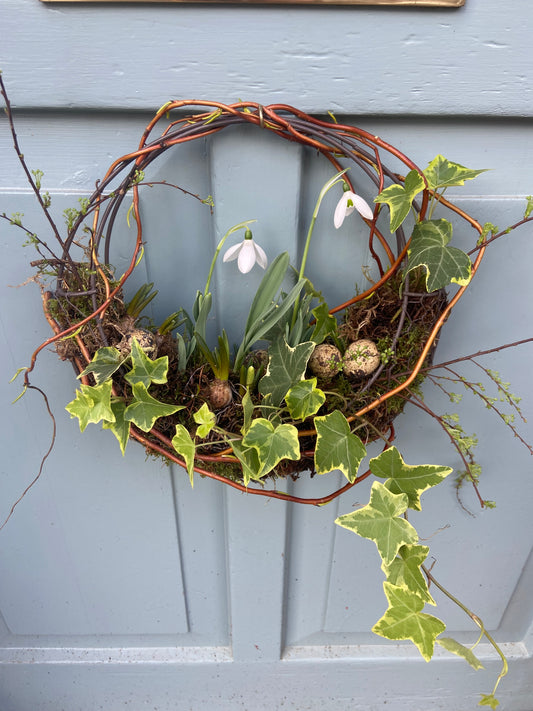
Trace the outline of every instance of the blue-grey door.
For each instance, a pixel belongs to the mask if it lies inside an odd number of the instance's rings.
[[[478,649],[486,670],[477,672],[442,650],[428,665],[411,644],[390,644],[368,631],[387,608],[375,546],[332,524],[336,517],[368,501],[368,481],[324,507],[299,506],[270,498],[249,496],[197,476],[192,490],[186,472],[149,457],[132,442],[124,459],[112,435],[91,425],[83,435],[64,409],[76,386],[73,370],[46,349],[31,380],[47,392],[57,423],[56,443],[43,471],[0,534],[0,711],[125,709],[218,710],[464,711],[475,708],[481,692],[490,692],[500,661],[487,645]],[[3,0],[0,15],[3,31],[2,71],[13,102],[21,147],[31,167],[44,170],[55,217],[89,193],[113,159],[133,149],[152,112],[171,97],[286,103],[361,126],[393,143],[423,167],[438,153],[472,168],[493,168],[457,193],[457,203],[478,219],[503,226],[518,220],[533,186],[532,79],[528,26],[533,18],[530,2],[517,0],[512,13],[499,0],[467,0],[463,9],[131,5],[43,4],[35,0]],[[464,430],[477,433],[482,495],[497,502],[496,510],[480,511],[472,491],[465,489],[459,504],[452,480],[425,494],[416,529],[430,542],[436,577],[484,619],[510,660],[510,672],[497,691],[504,711],[533,710],[532,456],[492,412],[467,399],[458,406],[427,385],[424,396],[439,412],[459,411]],[[260,130],[240,129],[167,152],[153,173],[215,200],[215,211],[168,190],[144,195],[148,224],[146,254],[137,280],[156,282],[160,292],[151,312],[156,320],[190,300],[203,283],[216,240],[232,223],[257,218],[256,235],[271,257],[284,248],[297,255],[315,195],[332,171],[315,156]],[[21,384],[7,382],[50,331],[41,313],[38,286],[30,282],[32,254],[15,228],[0,222],[2,456],[0,466],[1,520],[36,474],[53,432],[42,397],[31,391],[13,405]],[[531,228],[493,244],[480,273],[445,327],[437,350],[440,362],[532,336]],[[321,210],[308,271],[334,304],[350,293],[370,258],[365,246],[332,226],[333,195]],[[397,421],[397,439],[408,463],[435,462],[461,469],[460,459],[431,420],[411,407]],[[25,222],[41,235],[47,228],[26,185],[3,118],[0,124],[0,212],[23,212]],[[225,327],[236,338],[259,275],[241,276],[233,263],[216,268],[217,328]],[[532,344],[489,354],[482,364],[498,371],[522,399],[523,415],[533,422]],[[461,610],[439,597],[439,612],[453,637],[473,643],[477,631]],[[299,496],[324,496],[342,482],[340,478],[303,478],[284,486]],[[118,269],[127,257],[129,233],[125,219],[115,260]],[[521,432],[531,440],[531,425],[521,424]]]

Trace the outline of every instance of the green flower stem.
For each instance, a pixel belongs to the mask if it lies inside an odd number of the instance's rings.
[[[492,693],[494,695],[501,680],[508,672],[508,661],[501,649],[492,636],[486,629],[482,620],[453,595],[437,581],[426,567],[422,564],[421,568],[429,581],[435,585],[441,592],[465,612],[479,628],[488,641],[502,660],[502,669],[495,683]],[[480,642],[478,641],[476,645]]]
[[[340,182],[344,182],[342,176],[346,173],[348,169],[344,169],[332,177],[323,187],[320,192],[314,209],[309,227],[303,252],[301,262],[298,278],[298,280],[304,278],[306,264],[311,240],[319,210],[323,199],[327,193],[332,187]],[[295,324],[299,308],[300,298],[298,297],[295,302],[293,310],[292,327]]]
[[[239,230],[245,228],[249,225],[257,221],[256,219],[242,222],[230,228],[224,235],[217,246],[210,267],[204,291],[204,295],[208,293],[211,280],[216,262],[219,254],[226,240],[230,235]]]

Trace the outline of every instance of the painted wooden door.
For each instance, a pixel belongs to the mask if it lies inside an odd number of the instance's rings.
[[[465,711],[476,707],[480,691],[489,692],[500,660],[485,645],[479,650],[487,671],[474,672],[462,661],[442,652],[428,665],[410,644],[388,644],[368,631],[387,607],[375,548],[332,524],[336,517],[365,502],[369,485],[363,484],[326,507],[315,508],[244,495],[197,476],[193,490],[184,471],[149,458],[132,443],[124,459],[110,434],[92,426],[83,434],[63,409],[76,388],[74,374],[51,352],[44,352],[33,382],[47,392],[57,423],[56,443],[42,474],[0,534],[0,711],[121,709],[322,710]],[[152,110],[173,96],[284,102],[360,125],[398,146],[423,167],[437,152],[473,168],[494,168],[456,195],[459,203],[480,220],[505,225],[517,220],[532,186],[531,65],[527,25],[533,14],[528,1],[516,2],[514,16],[496,0],[467,0],[463,10],[403,9],[42,5],[37,0],[5,1],[0,10],[5,35],[2,68],[14,104],[21,147],[32,167],[43,169],[56,217],[88,193],[113,159],[133,148]],[[215,201],[215,212],[173,192],[155,191],[145,198],[150,227],[139,281],[156,281],[160,292],[151,312],[156,320],[188,301],[203,281],[217,238],[230,224],[257,217],[256,235],[271,257],[283,248],[297,256],[314,198],[330,172],[317,157],[260,131],[239,129],[168,152],[153,172]],[[480,512],[467,489],[459,505],[452,481],[427,494],[416,526],[431,542],[436,576],[481,616],[510,658],[511,670],[497,694],[505,711],[533,710],[532,455],[493,414],[467,398],[457,406],[428,386],[424,397],[441,413],[459,409],[465,430],[478,434],[483,495],[498,502],[496,510]],[[16,229],[1,221],[2,410],[1,519],[35,475],[53,428],[39,394],[30,392],[12,406],[21,386],[7,382],[49,332],[40,311],[38,287],[28,281],[32,256]],[[484,267],[443,332],[437,355],[440,361],[530,337],[532,290],[529,274],[533,256],[530,228],[492,246]],[[368,255],[349,230],[337,233],[331,225],[333,195],[320,214],[308,272],[334,303],[361,281]],[[460,470],[460,461],[432,423],[412,407],[397,422],[398,438],[407,461],[446,463]],[[24,212],[26,223],[41,234],[46,230],[13,152],[5,120],[1,122],[0,212]],[[259,274],[241,277],[232,264],[218,267],[216,323],[237,337]],[[533,420],[530,345],[487,355],[482,363],[501,372],[523,398],[523,414]],[[472,643],[477,632],[462,611],[439,598],[439,611],[454,637]],[[304,477],[285,486],[302,497],[327,494],[336,483]],[[129,231],[123,220],[121,247],[113,257],[118,268],[127,253]]]

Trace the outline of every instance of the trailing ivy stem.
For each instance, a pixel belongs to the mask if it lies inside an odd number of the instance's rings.
[[[422,565],[421,568],[429,581],[435,585],[442,593],[463,610],[481,630],[481,636],[485,636],[488,641],[502,660],[502,669],[493,688],[492,695],[494,695],[501,680],[508,672],[508,662],[502,650],[492,636],[486,629],[482,620],[436,580],[426,566]],[[480,642],[478,641],[476,645]]]

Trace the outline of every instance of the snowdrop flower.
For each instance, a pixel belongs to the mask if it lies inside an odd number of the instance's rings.
[[[249,272],[256,262],[264,269],[267,267],[267,258],[264,251],[253,239],[251,230],[247,229],[245,233],[245,237],[243,241],[238,244],[231,247],[226,251],[223,257],[223,262],[229,262],[238,259],[238,268],[241,273],[245,274]]]
[[[343,224],[345,217],[349,215],[355,210],[363,217],[369,220],[373,220],[373,211],[365,200],[360,196],[347,189],[343,194],[336,207],[334,215],[334,224],[337,229]]]

